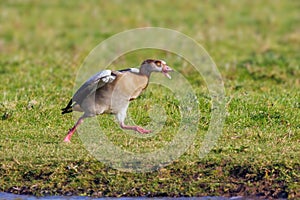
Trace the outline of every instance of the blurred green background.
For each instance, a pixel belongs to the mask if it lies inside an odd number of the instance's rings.
[[[178,196],[225,195],[245,195],[258,194],[268,197],[296,197],[299,193],[300,87],[300,26],[300,1],[120,1],[19,1],[0,1],[0,115],[1,119],[0,134],[0,190],[18,193],[32,193],[37,195],[52,194],[73,194],[103,196],[135,196],[140,195],[157,196],[161,195]],[[196,154],[201,142],[197,140],[183,157],[163,170],[149,174],[131,174],[119,172],[97,162],[85,149],[76,135],[71,145],[62,144],[62,140],[68,130],[74,123],[71,115],[60,116],[60,108],[64,107],[72,95],[76,73],[84,59],[93,48],[107,38],[125,30],[149,26],[169,28],[182,32],[194,39],[205,48],[217,65],[223,77],[228,100],[227,104],[228,114],[222,135],[213,151],[204,159],[200,160]],[[210,100],[203,81],[191,71],[181,71],[188,77],[196,91],[200,103],[199,108],[204,114],[199,125],[199,136],[203,135],[208,127],[210,112]],[[113,132],[111,138],[117,142],[118,138],[123,137],[128,149],[142,147],[139,143],[122,132],[114,126],[113,118],[104,117],[99,120],[108,131]],[[147,100],[151,97],[159,100],[160,96],[151,93],[160,88],[153,87],[131,106],[130,112],[136,113],[136,122],[147,125],[146,116],[139,114],[139,103],[150,104]],[[135,67],[144,59],[139,55],[147,55],[147,51],[127,59],[125,55],[114,63],[114,67]],[[180,72],[183,61],[174,60],[176,56],[158,52],[149,52],[153,55],[160,55],[175,69]],[[171,128],[169,134],[161,135],[158,139],[173,137]]]

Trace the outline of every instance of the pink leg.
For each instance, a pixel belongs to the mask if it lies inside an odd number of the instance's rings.
[[[77,122],[73,127],[73,128],[70,129],[67,135],[64,140],[64,142],[70,142],[70,140],[72,136],[76,130],[79,125],[83,122],[84,117],[80,117]]]
[[[141,127],[137,126],[133,126],[125,125],[123,121],[122,123],[121,121],[120,126],[122,129],[127,129],[136,131],[143,134],[146,133],[150,133],[151,131],[152,130],[147,130]]]

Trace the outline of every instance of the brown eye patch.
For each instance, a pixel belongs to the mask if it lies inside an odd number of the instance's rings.
[[[161,67],[161,62],[160,61],[156,61],[155,64],[159,67]]]

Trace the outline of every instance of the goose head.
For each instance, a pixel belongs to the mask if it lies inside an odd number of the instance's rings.
[[[167,78],[171,79],[171,77],[168,72],[174,71],[166,64],[166,62],[162,60],[148,59],[144,61],[143,61],[140,68],[140,73],[144,75],[151,76],[149,75],[153,72],[160,72],[164,74]]]

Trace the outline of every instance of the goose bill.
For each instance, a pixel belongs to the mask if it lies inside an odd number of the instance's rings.
[[[171,79],[171,76],[167,73],[169,72],[163,72],[163,73],[167,78]]]

